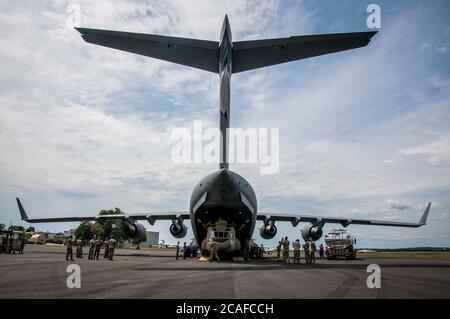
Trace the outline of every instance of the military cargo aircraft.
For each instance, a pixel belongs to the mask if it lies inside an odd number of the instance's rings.
[[[171,220],[170,233],[177,238],[185,237],[187,230],[184,220],[190,220],[192,229],[198,244],[206,253],[209,249],[206,240],[210,239],[221,243],[220,247],[228,252],[237,254],[242,253],[243,246],[249,243],[254,232],[256,221],[263,221],[259,231],[262,238],[271,240],[277,233],[276,222],[290,222],[294,228],[301,222],[307,223],[301,230],[301,234],[304,239],[318,240],[322,235],[322,228],[327,223],[335,223],[346,227],[351,224],[405,227],[419,227],[425,225],[431,204],[429,203],[418,223],[396,222],[391,221],[315,216],[299,214],[281,214],[263,213],[258,211],[256,195],[250,183],[240,175],[230,170],[227,155],[228,144],[226,131],[230,126],[230,82],[232,74],[306,58],[363,47],[367,45],[376,32],[362,32],[295,36],[284,38],[244,41],[233,41],[228,17],[226,15],[221,29],[220,42],[156,35],[83,28],[76,28],[86,42],[180,64],[218,74],[220,82],[220,124],[221,138],[219,170],[208,175],[195,185],[190,200],[190,211],[178,211],[163,213],[150,212],[137,214],[58,217],[42,218],[29,218],[17,197],[17,201],[22,219],[30,223],[121,220],[125,223],[125,232],[130,238],[139,239],[144,237],[145,227],[137,221],[146,220],[152,225],[158,220]]]

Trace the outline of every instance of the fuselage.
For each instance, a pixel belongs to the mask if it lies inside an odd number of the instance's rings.
[[[220,158],[220,170],[212,173],[203,178],[194,188],[190,201],[190,214],[192,228],[196,239],[200,246],[203,242],[215,224],[225,221],[229,227],[226,229],[232,229],[236,238],[240,241],[241,245],[251,238],[255,227],[257,210],[257,202],[255,193],[249,182],[238,174],[228,170],[228,131],[230,124],[230,88],[232,69],[232,35],[227,15],[223,23],[220,36],[219,55],[220,101],[219,124],[221,133]]]

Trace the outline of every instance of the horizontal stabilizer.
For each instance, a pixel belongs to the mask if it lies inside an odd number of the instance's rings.
[[[369,32],[346,33],[299,36],[294,36],[286,38],[233,42],[232,72],[236,73],[268,66],[331,53],[353,49],[366,46],[377,32],[373,31]]]
[[[210,41],[175,37],[136,33],[83,28],[76,28],[82,35],[83,39],[87,42],[124,51],[146,56],[196,68],[216,73],[218,73],[219,61],[218,49],[219,43],[214,41]]]

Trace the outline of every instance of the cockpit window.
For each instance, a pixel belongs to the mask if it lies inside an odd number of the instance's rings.
[[[214,236],[211,237],[215,238],[227,238],[227,239],[231,238],[231,233],[226,231],[224,232],[214,232]]]

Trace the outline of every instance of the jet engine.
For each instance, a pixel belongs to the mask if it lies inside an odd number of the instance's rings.
[[[172,221],[172,225],[170,227],[170,232],[173,237],[178,238],[184,238],[187,232],[187,228],[183,221],[178,219],[176,219]]]
[[[318,226],[314,226],[311,224],[304,226],[301,231],[302,236],[305,241],[310,239],[311,238],[315,241],[321,238],[323,233],[322,228],[323,227]]]
[[[277,233],[277,228],[274,223],[273,221],[269,220],[260,228],[260,236],[264,239],[272,239]]]
[[[145,241],[146,239],[146,232],[145,227],[141,224],[138,223],[132,219],[128,218],[127,218],[123,220],[124,224],[124,232],[128,237],[132,239],[136,239],[141,241]]]

